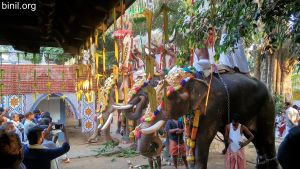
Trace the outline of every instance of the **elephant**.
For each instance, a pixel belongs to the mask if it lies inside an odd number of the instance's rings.
[[[105,90],[109,90],[108,103],[107,107],[105,108],[101,108],[101,110],[97,110],[101,112],[96,118],[96,128],[93,134],[88,140],[89,143],[97,141],[97,137],[99,130],[103,131],[104,139],[106,142],[113,141],[113,140],[110,133],[110,125],[113,119],[113,113],[115,110],[113,106],[111,105],[115,104],[115,92],[114,85],[110,85],[115,83],[115,81],[113,79],[113,75],[112,75],[106,79],[104,83],[104,85],[107,85],[107,87],[104,86],[100,88],[101,94],[101,95],[105,95]],[[119,89],[121,85],[121,78],[120,78],[117,83],[117,88]],[[100,125],[99,120],[100,117],[103,118],[104,124]],[[101,106],[103,106],[103,100],[102,100],[100,104],[102,104]],[[119,96],[119,101],[121,101]],[[110,82],[114,81],[113,83]]]
[[[144,142],[138,145],[149,147],[153,138],[153,133],[164,125],[164,121],[168,119],[177,119],[192,111],[199,110],[201,112],[197,134],[195,152],[195,168],[206,169],[207,165],[210,145],[218,131],[224,134],[226,125],[230,122],[234,113],[240,114],[240,122],[251,130],[255,137],[252,142],[257,150],[257,157],[258,161],[257,168],[266,168],[276,169],[278,166],[277,162],[273,160],[276,155],[275,146],[274,123],[275,110],[273,100],[265,85],[260,81],[254,78],[250,78],[240,73],[227,73],[220,75],[213,75],[210,87],[206,80],[191,78],[185,85],[171,93],[166,99],[164,104],[167,109],[160,112],[160,116],[156,118],[154,123],[148,128],[145,128],[150,124],[142,124],[143,128],[141,128],[142,136],[145,139],[139,141]],[[206,97],[209,92],[208,103],[205,107]],[[138,147],[139,150],[144,150],[144,147]],[[155,155],[156,152],[146,155]],[[167,76],[176,76],[171,74]],[[141,151],[141,154],[146,153]],[[139,114],[140,112],[134,112]]]

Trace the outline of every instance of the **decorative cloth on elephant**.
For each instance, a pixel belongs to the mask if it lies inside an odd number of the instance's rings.
[[[128,102],[131,101],[131,100],[141,89],[143,87],[147,85],[148,85],[149,81],[148,79],[147,81],[145,76],[141,77],[143,78],[137,80],[130,89],[128,93]]]
[[[116,83],[116,79],[115,79],[113,74],[112,74],[105,80],[104,85],[104,86],[100,88],[100,98],[97,99],[99,99],[98,104],[100,104],[100,113],[101,113],[107,110],[109,103],[110,94],[111,90]]]
[[[169,152],[171,156],[176,156],[181,155],[185,156],[186,154],[186,150],[183,138],[183,133],[170,133],[170,130],[173,129],[178,129],[176,128],[182,129],[184,128],[183,125],[182,121],[178,120],[177,123],[173,120],[168,120],[166,125],[166,129],[169,139]]]
[[[246,167],[246,161],[245,157],[244,150],[239,144],[242,140],[243,134],[242,136],[241,129],[241,123],[235,131],[232,124],[232,122],[230,125],[229,138],[231,141],[227,150],[226,156],[225,159],[225,168],[228,169],[235,169],[236,164],[237,166],[237,168],[240,169],[245,169]]]

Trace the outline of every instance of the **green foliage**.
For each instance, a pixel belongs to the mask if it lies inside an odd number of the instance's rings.
[[[117,155],[118,157],[131,158],[137,156],[138,156],[138,154],[134,149],[129,148],[121,150],[121,153]]]
[[[183,52],[188,51],[185,49],[201,47],[201,42],[208,37],[207,31],[209,27],[213,26],[216,28],[218,35],[218,40],[220,40],[222,29],[226,28],[227,33],[228,33],[222,46],[218,45],[220,43],[216,42],[216,58],[218,58],[221,52],[225,51],[228,47],[232,47],[232,43],[233,44],[242,36],[243,36],[248,47],[253,38],[252,34],[256,34],[257,28],[255,17],[258,9],[257,4],[248,1],[241,3],[235,0],[228,0],[224,1],[217,1],[218,5],[216,5],[216,15],[212,15],[212,11],[204,7],[208,4],[204,4],[204,1],[196,1],[193,7],[186,4],[182,6],[177,11],[182,14],[180,19],[178,19],[177,24],[179,32],[183,32],[186,40],[185,45],[181,47]],[[189,22],[187,22],[187,18],[191,18]],[[183,56],[189,56],[188,54]]]
[[[94,150],[92,150],[98,154],[95,156],[110,156],[114,154],[119,153],[119,151],[115,151],[115,147],[118,146],[119,143],[118,142],[110,141],[108,142],[104,143],[106,144],[100,145],[100,147],[98,149]]]
[[[275,105],[275,112],[278,113],[283,111],[284,109],[284,97],[280,95],[275,94],[274,96],[273,94],[273,98]]]

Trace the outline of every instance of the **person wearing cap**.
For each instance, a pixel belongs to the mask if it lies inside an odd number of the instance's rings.
[[[69,141],[65,126],[63,126],[61,130],[64,132],[65,141],[60,148],[47,148],[42,145],[45,136],[45,132],[44,129],[39,126],[36,126],[29,129],[27,136],[29,143],[29,144],[24,146],[24,163],[27,168],[28,169],[50,169],[51,167],[51,161],[64,154],[68,152],[70,149]]]
[[[238,114],[234,114],[232,119],[232,123],[226,125],[225,134],[225,140],[229,145],[227,149],[226,155],[225,158],[225,168],[228,169],[235,169],[235,168],[237,164],[237,169],[245,169],[246,167],[246,160],[244,151],[243,147],[244,147],[250,143],[254,138],[254,136],[247,127],[241,124],[240,123]],[[247,140],[243,140],[243,135],[245,135],[249,136]]]

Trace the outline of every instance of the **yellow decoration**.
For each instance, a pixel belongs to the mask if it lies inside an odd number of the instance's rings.
[[[99,55],[96,51],[95,56],[95,60],[96,70],[96,74],[98,74],[99,66]]]
[[[48,81],[46,84],[46,86],[50,91],[51,87],[51,82]]]
[[[119,56],[118,45],[116,40],[114,40],[114,44],[115,56],[116,62],[118,65],[119,61]]]
[[[194,115],[193,126],[197,128],[199,124],[200,114],[200,110],[196,109],[198,110],[195,110],[194,114],[196,115]]]
[[[115,92],[115,103],[118,104],[119,102],[118,103],[119,99],[118,92],[118,88],[116,84],[114,88]]]
[[[146,18],[147,25],[148,37],[148,48],[151,49],[151,34],[152,26],[153,14],[150,10],[146,9],[143,11],[143,14]]]
[[[102,53],[103,57],[103,74],[105,74],[106,70],[106,50],[105,46],[106,42],[106,35],[104,31],[106,30],[103,30],[102,36],[103,48],[103,52],[102,50],[103,54]]]
[[[34,102],[36,102],[37,97],[37,93],[35,93],[34,92],[33,97]]]
[[[76,93],[77,99],[78,102],[82,100],[82,96],[83,92],[84,91],[80,90]]]
[[[195,158],[194,155],[189,155],[187,156],[187,160],[190,164],[190,162],[194,162]]]
[[[103,74],[107,73],[106,72],[106,50],[107,49],[103,48]]]
[[[148,95],[150,105],[151,109],[152,113],[153,112],[155,111],[157,107],[156,92],[154,88],[150,85],[148,85],[145,89],[145,91]]]
[[[109,97],[111,90],[116,83],[113,72],[105,81],[104,84],[104,86],[99,89],[100,92],[99,103],[103,105],[101,105],[100,113],[104,112],[105,111],[106,111],[108,104],[108,100],[107,100]]]
[[[164,38],[164,42],[167,43],[169,39],[168,36],[168,12],[172,11],[174,10],[171,10],[164,2],[159,12],[158,13],[159,16],[162,12],[163,14],[163,23],[164,27],[163,28]]]
[[[89,84],[89,80],[85,80],[82,85],[82,89],[87,90],[88,90],[90,85]]]
[[[67,96],[63,94],[60,98],[61,98],[63,102],[64,102],[67,97]]]
[[[96,84],[97,88],[99,85],[100,79],[104,77],[104,76],[100,74],[96,74],[95,79],[96,77]]]
[[[95,57],[93,53],[92,54],[93,48],[92,50],[93,46],[93,44],[92,46],[93,42],[92,37],[90,37],[90,45],[89,43],[90,47],[90,52],[93,56],[94,57]]]
[[[91,103],[91,98],[89,93],[85,93],[84,97],[85,95],[85,99],[87,103]]]
[[[95,47],[98,48],[98,34],[99,36],[97,29],[95,32]]]
[[[4,78],[4,74],[5,70],[3,69],[1,69],[0,72],[0,79],[3,79]]]
[[[190,140],[189,145],[190,148],[195,148],[195,141]]]
[[[47,100],[51,100],[50,99],[51,94],[47,94]]]

